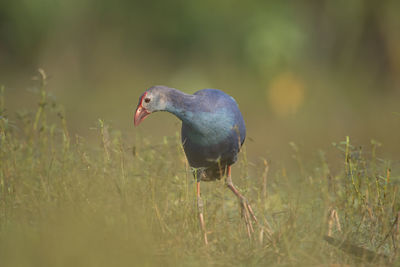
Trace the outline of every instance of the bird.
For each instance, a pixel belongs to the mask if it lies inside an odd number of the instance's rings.
[[[148,88],[139,98],[138,104],[134,116],[134,126],[138,126],[141,122],[151,114],[160,111],[170,112],[182,121],[181,140],[185,154],[189,164],[192,168],[193,174],[196,181],[196,192],[198,216],[205,244],[208,245],[208,240],[203,211],[203,202],[201,197],[200,186],[200,181],[212,181],[219,180],[224,177],[226,186],[234,193],[239,200],[243,217],[245,222],[247,233],[250,238],[254,230],[252,223],[258,224],[255,214],[246,197],[242,195],[232,182],[231,173],[231,167],[237,160],[237,156],[246,138],[246,129],[244,120],[237,103],[233,97],[218,89],[203,89],[191,94],[187,94],[174,88],[161,85]]]

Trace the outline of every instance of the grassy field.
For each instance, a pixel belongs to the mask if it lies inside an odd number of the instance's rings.
[[[47,95],[44,79],[42,85],[32,97],[32,102],[39,102],[36,110],[5,110],[4,87],[0,94],[0,252],[1,266],[160,266],[191,266],[214,265],[264,266],[271,265],[297,266],[370,265],[400,264],[398,249],[400,238],[400,180],[398,163],[380,158],[380,145],[376,140],[362,147],[353,146],[348,136],[333,145],[341,159],[329,163],[327,154],[321,151],[314,157],[306,157],[295,143],[290,144],[295,164],[283,163],[278,165],[265,161],[251,162],[247,159],[245,146],[233,170],[233,180],[250,201],[261,224],[252,238],[248,239],[237,199],[225,187],[223,181],[202,183],[202,196],[205,203],[205,216],[210,245],[204,245],[197,218],[195,184],[181,146],[179,135],[165,137],[156,144],[139,135],[131,142],[119,131],[100,118],[96,130],[98,139],[94,142],[78,135],[69,134],[65,111]]]

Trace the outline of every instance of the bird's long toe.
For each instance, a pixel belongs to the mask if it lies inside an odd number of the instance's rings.
[[[245,197],[241,197],[243,198],[240,198],[241,209],[241,213],[246,225],[246,227],[247,233],[250,239],[251,239],[252,234],[254,233],[254,229],[252,223],[252,219],[256,222],[257,222],[257,218],[256,220],[255,217],[250,205],[249,205],[248,201]]]
[[[245,203],[245,204],[249,213],[251,217],[258,226],[258,221],[251,206],[247,200],[246,198]]]

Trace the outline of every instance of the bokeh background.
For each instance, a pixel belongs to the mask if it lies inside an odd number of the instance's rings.
[[[399,18],[400,2],[395,0],[379,1],[344,0],[334,1],[156,1],[56,0],[14,0],[0,2],[0,83],[6,87],[7,110],[10,114],[37,104],[32,99],[32,78],[39,67],[44,69],[49,77],[47,89],[65,108],[70,131],[91,139],[98,117],[105,120],[132,141],[138,132],[149,137],[153,143],[162,143],[162,136],[174,135],[179,129],[179,120],[167,114],[155,114],[137,129],[133,129],[133,114],[139,95],[149,86],[162,84],[191,93],[203,88],[215,88],[222,89],[236,98],[244,115],[248,130],[247,156],[255,160],[264,157],[280,162],[291,155],[289,142],[294,142],[306,153],[314,153],[320,149],[329,150],[332,142],[338,142],[349,136],[354,144],[368,146],[373,138],[382,144],[381,153],[395,160],[400,154],[399,132],[400,128],[400,22]]]

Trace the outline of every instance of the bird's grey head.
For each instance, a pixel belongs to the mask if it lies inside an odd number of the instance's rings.
[[[134,122],[135,126],[139,125],[142,120],[150,114],[157,111],[161,111],[165,110],[166,106],[167,106],[169,93],[176,90],[165,86],[153,86],[148,89],[140,96],[139,100],[135,114]]]
[[[172,89],[168,87],[164,86],[153,86],[145,91],[139,99],[138,107],[141,104],[143,108],[144,108],[150,113],[162,110],[164,110],[166,106],[167,103],[168,91],[169,93]]]

